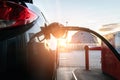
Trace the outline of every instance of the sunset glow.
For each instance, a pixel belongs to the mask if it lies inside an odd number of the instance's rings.
[[[50,40],[46,40],[45,44],[46,43],[49,45],[47,45],[50,49],[55,50],[58,48],[56,47],[63,48],[67,47],[67,43],[68,45],[71,41],[72,35],[77,31],[68,31],[68,33],[66,37],[67,38],[57,38],[59,39],[55,38],[52,34]]]
[[[65,48],[66,46],[67,40],[65,39],[59,39],[58,42],[58,47]]]

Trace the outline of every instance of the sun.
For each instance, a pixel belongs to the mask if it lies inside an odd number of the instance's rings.
[[[58,39],[58,45],[61,47],[67,47],[67,43],[68,44],[71,42],[72,36],[75,32],[76,31],[72,32],[74,31],[69,31],[67,34],[66,38],[62,38]]]
[[[48,41],[46,42],[48,46],[48,48],[50,48],[52,50],[56,50],[58,46],[58,48],[66,49],[68,46],[68,44],[70,44],[72,37],[72,36],[75,32],[76,31],[72,32],[74,31],[69,31],[67,34],[66,38],[55,38],[52,34],[50,40],[46,40]]]
[[[66,46],[66,41],[68,40],[64,39],[58,39],[58,47],[61,48],[65,48]]]

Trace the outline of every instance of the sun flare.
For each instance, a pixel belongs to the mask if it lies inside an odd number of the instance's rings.
[[[59,39],[55,38],[52,34],[50,40],[47,40],[46,44],[47,43],[49,48],[52,50],[56,50],[57,48],[57,47],[65,49],[67,47],[67,43],[68,45],[71,41],[72,35],[76,32],[74,31],[75,32],[69,31],[67,34],[66,38],[57,38]]]
[[[66,39],[58,39],[58,47],[64,48],[65,46],[66,48]]]

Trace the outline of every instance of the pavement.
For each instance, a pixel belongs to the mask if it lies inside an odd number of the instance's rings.
[[[94,68],[90,70],[88,70],[88,71],[83,68],[85,67],[59,67],[57,71],[57,80],[115,80],[115,79],[107,75],[102,73],[101,69],[94,69]]]
[[[95,69],[87,70],[89,71],[82,69],[78,68],[73,71],[74,80],[115,80],[115,79],[107,75],[102,73],[101,69]]]
[[[72,80],[73,78],[72,71],[76,68],[72,67],[59,67],[57,70],[57,77],[56,75],[57,79],[58,80]]]

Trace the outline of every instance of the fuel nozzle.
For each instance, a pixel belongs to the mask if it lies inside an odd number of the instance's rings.
[[[43,34],[46,34],[47,37],[50,33],[56,38],[59,38],[63,36],[65,34],[66,30],[62,29],[62,28],[65,26],[57,22],[55,22],[50,24],[46,27],[45,28],[43,31],[45,30],[45,33]]]

